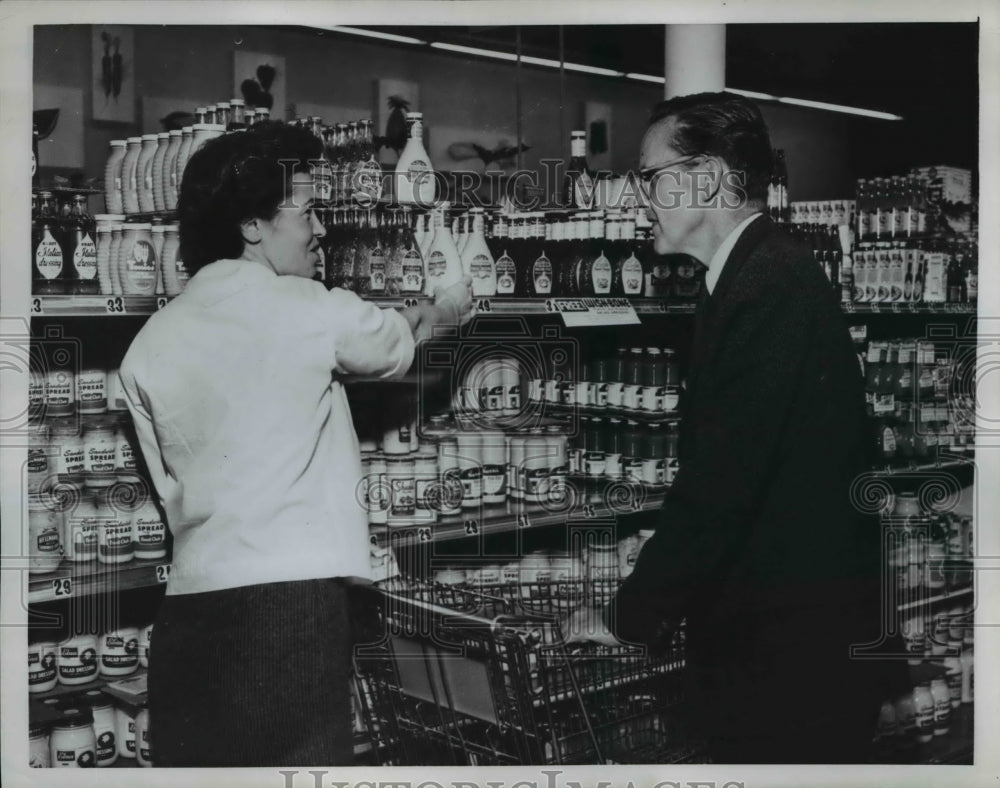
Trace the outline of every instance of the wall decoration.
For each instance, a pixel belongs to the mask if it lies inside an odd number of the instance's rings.
[[[84,136],[84,92],[82,88],[36,84],[33,88],[33,110],[59,109],[59,116],[54,129],[48,137],[39,142],[38,166],[45,167],[83,168],[85,164]]]
[[[270,111],[270,118],[278,120],[287,120],[286,79],[285,58],[277,55],[241,50],[234,50],[233,70],[233,97],[243,98],[247,104],[257,107],[267,107]]]
[[[135,123],[134,29],[127,26],[105,25],[93,25],[92,30],[92,113],[94,121]]]
[[[375,136],[384,138],[378,159],[383,163],[395,163],[405,143],[407,132],[405,121],[405,111],[420,111],[420,91],[419,84],[402,80],[380,79],[375,82],[375,105],[373,115]],[[425,147],[428,141],[427,135],[428,127],[425,123]]]
[[[596,170],[612,170],[612,117],[613,109],[610,104],[598,102],[586,102],[584,110],[585,128],[587,132],[587,160],[590,167]]]

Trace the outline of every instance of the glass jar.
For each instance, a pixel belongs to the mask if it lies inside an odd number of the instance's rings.
[[[118,755],[116,744],[116,721],[115,708],[111,698],[99,690],[90,690],[84,694],[84,699],[92,710],[96,750],[97,767],[109,767],[117,761]]]
[[[29,495],[35,495],[48,488],[51,484],[50,474],[54,472],[54,468],[50,470],[51,450],[50,427],[46,424],[42,423],[29,426],[26,476],[27,474],[27,491]]]
[[[482,446],[480,434],[464,432],[457,436],[457,462],[463,490],[461,508],[477,508],[483,503],[482,476]]]
[[[29,724],[29,768],[51,768],[50,740],[49,725],[42,723],[34,722]]]
[[[82,439],[84,450],[84,471],[88,473],[112,473],[115,469],[115,457],[116,449],[113,422],[107,417],[92,417],[84,422]]]
[[[666,436],[663,426],[658,424],[648,425],[643,443],[642,466],[642,480],[645,484],[656,487],[662,487],[666,479]]]
[[[33,495],[29,497],[28,524],[29,554],[29,574],[43,574],[57,570],[62,560],[63,549],[61,542],[61,514],[48,496],[43,499]]]
[[[399,526],[412,525],[414,521],[415,509],[415,467],[413,458],[408,455],[391,455],[386,457],[386,475],[389,491],[389,507],[387,522],[388,526]]]
[[[136,759],[136,744],[135,713],[129,705],[120,702],[115,709],[115,738],[118,755],[123,758],[130,759]]]
[[[121,250],[119,257],[119,275],[123,295],[132,296],[154,296],[157,276],[158,262],[153,244],[152,225],[148,223],[131,223],[124,225]]]
[[[419,450],[414,461],[415,502],[414,507],[414,520],[420,523],[435,522],[437,515],[437,510],[439,506],[438,483],[437,450],[433,445]]]
[[[104,414],[107,410],[106,370],[92,365],[87,365],[77,375],[76,386],[79,414],[84,415]]]
[[[655,347],[646,348],[644,356],[641,362],[641,378],[642,386],[639,397],[640,410],[652,413],[658,413],[664,411],[664,391],[666,379],[666,365],[660,349]]]
[[[142,767],[152,767],[152,757],[150,722],[149,711],[144,700],[142,701],[135,718],[136,756],[137,763]]]
[[[64,529],[62,542],[66,559],[78,564],[93,561],[97,558],[98,548],[98,521],[97,512],[92,496],[88,494],[77,495],[76,500],[68,502],[68,507],[64,514]]]
[[[139,665],[138,648],[138,628],[131,626],[120,626],[106,632],[99,637],[99,662],[101,675],[109,677],[116,677],[130,675],[135,672]]]
[[[935,704],[929,682],[917,684],[913,691],[913,699],[915,710],[916,732],[916,738],[918,742],[927,744],[934,738],[935,716]]]
[[[57,669],[56,664],[58,647],[56,643],[48,640],[37,640],[30,643],[28,647],[28,687],[29,693],[38,693],[47,692],[55,688],[57,681]]]
[[[641,348],[631,348],[624,367],[625,371],[622,406],[625,410],[640,410],[643,373],[643,352]]]
[[[89,633],[79,633],[71,636],[59,644],[57,655],[58,680],[60,684],[72,686],[88,683],[98,677],[98,643],[96,635]]]
[[[134,558],[134,545],[132,539],[132,506],[135,500],[135,486],[119,480],[112,475],[92,475],[87,481],[87,487],[90,492],[96,511],[98,546],[98,562],[106,564],[117,564],[129,562]]]
[[[132,422],[128,413],[123,413],[116,418],[115,437],[115,470],[120,471],[135,471],[137,466],[134,445],[134,434],[132,430]]]
[[[503,504],[506,500],[507,464],[505,438],[503,432],[493,431],[480,432],[481,442],[482,482],[482,502],[486,505]]]
[[[74,372],[68,368],[55,368],[49,370],[46,375],[46,416],[53,417],[73,416],[76,411],[76,382]]]
[[[159,509],[151,496],[147,496],[145,501],[132,513],[132,534],[135,558],[142,560],[151,560],[165,558],[167,553],[167,528]]]
[[[79,706],[68,707],[63,710],[61,718],[54,723],[50,737],[50,751],[51,761],[54,767],[92,768],[96,766],[96,740],[94,732],[92,711],[81,703]]]

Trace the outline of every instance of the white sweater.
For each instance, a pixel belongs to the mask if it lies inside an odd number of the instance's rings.
[[[369,577],[368,520],[356,493],[362,473],[358,445],[341,376],[352,373],[392,377],[404,374],[412,362],[415,344],[405,319],[394,310],[381,310],[344,289],[328,291],[317,282],[294,276],[279,276],[254,261],[223,260],[210,264],[193,276],[184,292],[151,318],[134,340],[121,366],[120,375],[143,453],[174,538],[172,568],[166,592],[171,595],[203,592],[261,583],[343,576]]]

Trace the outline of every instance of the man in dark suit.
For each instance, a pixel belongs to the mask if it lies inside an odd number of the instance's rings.
[[[743,98],[720,93],[678,97],[658,105],[641,145],[640,164],[657,253],[687,253],[707,265],[706,293],[696,312],[693,350],[681,423],[680,469],[666,497],[655,533],[645,544],[630,575],[603,616],[605,629],[582,636],[586,612],[567,623],[577,639],[656,644],[686,618],[689,704],[714,761],[736,763],[865,762],[882,699],[894,690],[885,683],[888,663],[851,655],[851,647],[880,641],[880,537],[877,523],[859,515],[849,496],[853,480],[868,467],[863,382],[848,330],[828,280],[810,253],[763,216],[773,157],[768,132],[758,107]]]

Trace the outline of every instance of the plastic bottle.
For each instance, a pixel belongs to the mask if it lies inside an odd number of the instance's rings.
[[[193,126],[183,127],[181,140],[174,168],[174,180],[176,184],[176,190],[178,197],[181,189],[184,171],[188,160],[192,152],[193,132]]]
[[[170,135],[167,131],[157,134],[157,145],[152,159],[151,170],[151,184],[153,204],[153,210],[160,212],[166,210],[166,193],[169,182],[164,176],[164,162],[170,142]]]
[[[143,141],[142,137],[128,137],[127,142],[127,149],[122,165],[122,193],[123,213],[128,214],[134,214],[140,212],[139,193],[141,172],[138,167]]]
[[[494,260],[484,234],[484,212],[482,208],[472,208],[470,212],[472,227],[471,233],[467,236],[461,256],[463,272],[472,277],[472,296],[494,296],[497,292],[497,274]]]
[[[177,175],[177,163],[183,137],[183,131],[175,129],[168,133],[169,139],[168,146],[162,162],[162,170],[161,177],[163,181],[165,210],[175,210],[177,206],[178,193],[180,184]]]
[[[434,235],[427,253],[424,257],[426,266],[425,277],[425,295],[432,296],[438,288],[446,288],[461,281],[463,275],[461,260],[450,233],[444,227],[444,217],[448,204],[444,203],[433,212]]]

